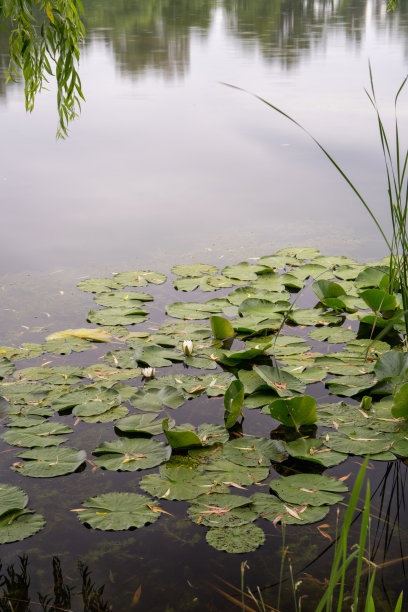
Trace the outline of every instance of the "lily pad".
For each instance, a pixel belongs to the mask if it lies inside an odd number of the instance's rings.
[[[151,436],[163,433],[163,421],[166,420],[169,428],[173,427],[176,422],[172,419],[157,419],[156,414],[134,414],[119,420],[115,425],[118,430],[125,433],[131,433],[151,435]]]
[[[387,451],[392,448],[392,441],[386,435],[381,432],[377,432],[363,428],[353,427],[353,431],[347,435],[345,431],[327,434],[323,439],[325,445],[330,448],[339,452],[363,456],[368,454],[371,455]]]
[[[284,444],[285,448],[289,455],[297,459],[315,462],[326,467],[329,467],[340,464],[348,458],[348,454],[344,453],[340,453],[329,449],[323,445],[321,440],[301,438]]]
[[[28,502],[28,497],[26,493],[22,490],[16,487],[6,484],[1,483],[0,486],[0,517],[7,513],[11,511],[18,510],[25,508]]]
[[[177,265],[172,268],[172,273],[184,277],[199,277],[205,275],[210,275],[218,273],[218,269],[214,266],[206,264],[198,264],[184,265]]]
[[[149,474],[142,479],[140,483],[141,488],[153,496],[173,500],[191,500],[207,492],[222,488],[213,480],[211,475],[207,475],[185,467],[168,468],[162,467],[159,474]]]
[[[0,379],[10,375],[13,372],[14,368],[14,364],[6,358],[0,356]]]
[[[185,401],[185,396],[183,392],[176,388],[165,384],[162,388],[150,388],[138,391],[131,396],[130,401],[135,408],[147,412],[159,412],[164,406],[175,409],[182,405]]]
[[[347,329],[343,327],[324,327],[313,330],[310,334],[310,338],[318,341],[322,341],[326,340],[331,343],[342,343],[354,339],[357,335],[355,331],[351,329]]]
[[[149,439],[139,438],[133,439],[124,438],[111,442],[102,442],[92,453],[97,457],[94,461],[97,466],[113,471],[133,471],[151,468],[159,465],[169,459],[171,452],[171,448],[158,441]]]
[[[187,423],[182,425],[176,426],[170,430],[168,426],[168,420],[164,418],[163,429],[169,443],[173,449],[182,449],[200,446],[208,446],[218,442],[222,443],[227,441],[229,436],[225,428],[216,425],[208,424],[203,424],[199,426],[197,434],[193,425]]]
[[[259,467],[258,465],[255,467],[242,466],[227,459],[220,459],[216,458],[205,465],[205,469],[209,472],[216,482],[220,482],[225,485],[235,487],[251,485],[262,481],[269,476],[269,471],[268,467]],[[214,455],[210,455],[210,460],[217,456],[213,454]],[[193,451],[189,451],[189,455],[195,452]]]
[[[264,438],[246,437],[229,441],[224,446],[223,451],[224,457],[236,464],[244,466],[269,466],[272,461],[281,462],[285,459],[287,455],[282,443],[277,440],[271,440]]]
[[[268,386],[275,391],[278,396],[283,397],[288,397],[294,394],[291,392],[303,393],[305,389],[305,385],[295,377],[290,374],[275,367],[269,366],[254,366],[253,370]]]
[[[106,411],[98,415],[89,416],[85,417],[81,417],[81,420],[88,423],[105,423],[115,421],[119,419],[123,418],[127,415],[129,411],[126,407],[122,405],[117,405],[119,406],[114,406]]]
[[[104,330],[99,328],[94,329],[86,328],[82,328],[78,329],[69,329],[53,333],[47,336],[46,339],[47,341],[54,340],[58,340],[66,338],[76,338],[98,342],[109,342],[112,338],[111,334]],[[103,295],[108,295],[104,293]]]
[[[49,447],[47,448],[34,448],[23,452],[19,454],[20,461],[13,464],[12,469],[26,476],[38,478],[53,477],[60,476],[74,472],[86,459],[86,452],[83,450],[78,450],[74,448]]]
[[[16,446],[29,447],[47,447],[61,444],[68,439],[62,436],[65,434],[72,433],[72,429],[69,427],[60,423],[54,422],[46,422],[32,427],[23,429],[17,428],[10,429],[3,434],[2,437],[8,444]]]
[[[338,480],[325,476],[313,474],[298,474],[273,480],[270,484],[270,488],[277,493],[282,500],[293,504],[319,506],[326,505],[331,505],[340,501],[344,498],[342,494],[348,490],[346,485]]]
[[[152,301],[153,297],[149,294],[140,292],[132,291],[127,292],[125,291],[116,291],[108,293],[103,292],[94,296],[94,301],[99,305],[107,307],[121,307],[123,306],[140,308],[143,306],[143,302],[148,301]]]
[[[147,524],[155,522],[160,516],[161,510],[153,500],[145,496],[133,493],[118,493],[117,492],[103,494],[99,496],[87,499],[84,503],[85,508],[75,509],[81,522],[95,529],[107,531],[111,530],[116,531],[142,527]]]
[[[224,415],[225,427],[228,429],[233,426],[241,415],[243,416],[244,390],[244,386],[240,380],[233,380],[227,390],[224,397],[224,404],[225,410]]]
[[[207,532],[206,537],[207,542],[214,548],[221,551],[225,551],[229,553],[247,553],[255,550],[264,543],[265,535],[262,529],[252,524],[248,524],[237,527],[212,528]]]
[[[7,514],[0,517],[0,544],[20,541],[33,535],[42,529],[45,525],[45,521],[42,515],[33,513],[29,510],[20,510]]]
[[[260,265],[250,264],[247,262],[242,262],[232,266],[227,266],[222,270],[222,274],[226,277],[243,281],[249,281],[257,279],[256,273],[262,270],[264,270],[264,266]]]
[[[107,292],[111,291],[113,289],[120,289],[122,285],[113,279],[105,278],[95,278],[84,280],[77,284],[77,288],[82,291],[94,293]]]
[[[145,286],[149,283],[156,284],[161,284],[165,282],[168,278],[163,274],[159,273],[150,271],[139,270],[137,271],[132,271],[119,273],[114,275],[114,280],[119,286],[114,288],[135,287],[140,287]]]
[[[288,316],[290,320],[299,325],[314,326],[324,326],[332,324],[338,324],[341,320],[338,316],[331,314],[327,314],[325,310],[320,308],[316,308],[314,309],[299,309],[291,311]]]
[[[321,521],[329,513],[329,506],[323,505],[319,506],[295,505],[283,502],[274,496],[262,493],[257,493],[252,496],[252,508],[257,512],[259,516],[272,522],[280,522],[286,524],[292,524],[299,525],[317,522]]]
[[[215,493],[215,494],[201,496],[195,500],[188,510],[188,514],[193,522],[209,527],[235,527],[250,523],[258,518],[258,513],[250,507],[251,501],[248,497],[236,495]]]
[[[109,307],[94,311],[92,309],[87,316],[88,321],[101,325],[134,325],[146,321],[147,317],[145,315],[149,313],[139,307],[131,306],[120,306],[116,307]]]

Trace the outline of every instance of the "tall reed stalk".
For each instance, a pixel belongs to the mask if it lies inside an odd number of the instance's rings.
[[[379,133],[385,168],[388,197],[388,204],[392,228],[392,236],[388,237],[372,209],[346,173],[316,138],[305,128],[291,116],[281,109],[259,95],[250,94],[292,122],[310,137],[339,173],[353,191],[375,224],[387,247],[390,256],[389,273],[390,283],[389,292],[401,291],[403,313],[402,313],[405,341],[408,335],[408,238],[406,225],[408,209],[408,150],[404,151],[400,139],[397,111],[397,105],[399,97],[407,81],[408,75],[403,81],[397,92],[394,102],[394,137],[395,141],[392,149],[378,107],[375,92],[371,67],[369,63],[370,91],[365,91],[375,111],[377,118]],[[239,87],[225,83],[227,85],[236,89],[250,93]]]

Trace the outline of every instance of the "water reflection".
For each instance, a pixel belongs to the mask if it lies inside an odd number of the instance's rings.
[[[260,52],[265,61],[276,61],[285,69],[296,67],[302,58],[311,54],[317,46],[325,48],[328,34],[333,27],[347,39],[345,43],[360,46],[369,27],[374,26],[382,30],[387,37],[401,40],[406,48],[406,31],[408,23],[408,4],[402,3],[394,14],[386,13],[386,3],[382,0],[259,0],[255,2],[240,0],[140,0],[136,3],[132,0],[121,0],[113,3],[109,0],[89,0],[86,5],[87,38],[84,51],[96,41],[103,42],[112,49],[116,65],[121,73],[134,79],[151,72],[168,79],[183,78],[190,66],[190,51],[192,37],[208,38],[218,10],[223,16],[226,31],[246,47]],[[7,65],[8,31],[0,31],[0,97],[5,95],[4,77]]]
[[[0,610],[6,612],[30,612],[32,603],[39,610],[46,612],[71,612],[75,607],[76,611],[80,609],[84,612],[108,612],[112,610],[112,606],[103,597],[104,586],[96,587],[88,567],[81,562],[78,563],[78,570],[82,588],[79,592],[80,605],[78,599],[78,593],[74,586],[66,584],[66,578],[63,574],[61,563],[58,557],[52,557],[52,572],[53,590],[52,594],[44,594],[38,593],[38,598],[33,599],[30,590],[31,581],[28,569],[29,560],[27,555],[21,555],[18,564],[10,563],[4,571],[0,562],[0,587],[2,591],[0,598]]]

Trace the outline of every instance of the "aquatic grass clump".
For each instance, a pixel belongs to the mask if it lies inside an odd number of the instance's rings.
[[[400,138],[397,110],[398,99],[406,84],[408,76],[404,79],[395,96],[394,103],[394,152],[390,143],[390,139],[385,129],[377,103],[371,66],[369,63],[370,92],[364,89],[376,113],[386,175],[389,211],[392,227],[392,237],[387,236],[380,222],[365,199],[346,173],[318,140],[303,126],[290,115],[269,101],[256,94],[250,94],[292,122],[309,136],[340,174],[358,198],[374,222],[386,244],[389,254],[389,268],[388,279],[384,279],[381,287],[383,294],[375,315],[386,309],[381,307],[390,294],[400,293],[401,297],[402,309],[396,307],[392,313],[388,313],[390,326],[403,322],[402,328],[405,348],[407,348],[408,326],[408,237],[406,228],[408,208],[408,177],[407,173],[408,155],[408,149],[404,150]],[[228,86],[249,93],[242,88],[230,84],[223,83]],[[373,327],[377,324],[374,319]]]

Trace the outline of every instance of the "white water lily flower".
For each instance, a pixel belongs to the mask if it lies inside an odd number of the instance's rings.
[[[184,340],[182,346],[184,354],[187,355],[187,356],[192,354],[193,350],[193,342],[190,340]]]
[[[146,367],[148,368],[143,368],[141,371],[143,377],[146,378],[153,378],[155,375],[155,369],[151,367]]]

